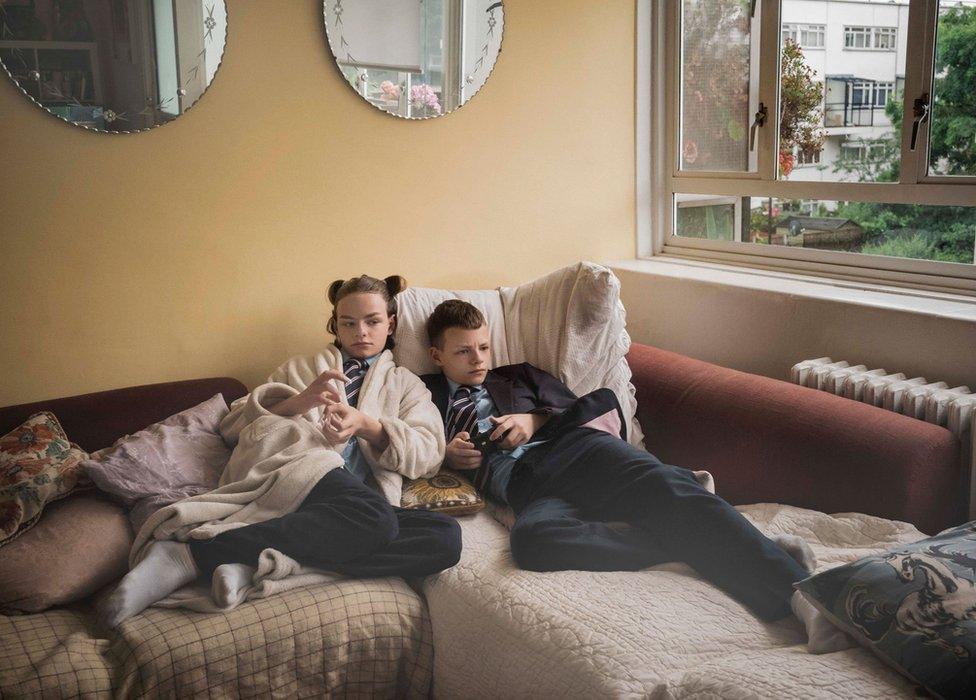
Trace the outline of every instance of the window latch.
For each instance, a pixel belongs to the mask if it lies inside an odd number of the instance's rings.
[[[754,151],[755,147],[756,137],[758,128],[764,126],[767,119],[768,113],[767,107],[760,101],[758,110],[754,116],[754,120],[750,128],[750,151]]]
[[[750,5],[750,18],[755,18],[756,8],[757,8],[758,0],[751,0]]]
[[[913,101],[913,108],[914,120],[913,118],[910,146],[912,152],[916,149],[918,135],[921,124],[927,121],[929,117],[930,107],[930,100],[929,93],[925,93]]]

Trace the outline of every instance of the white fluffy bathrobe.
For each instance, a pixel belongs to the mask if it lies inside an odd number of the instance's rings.
[[[329,471],[343,466],[342,453],[347,444],[330,445],[319,428],[324,410],[320,407],[301,416],[279,417],[268,408],[302,391],[326,369],[342,369],[341,352],[331,345],[323,353],[291,359],[276,370],[265,383],[232,404],[229,414],[220,424],[221,435],[234,450],[215,491],[182,500],[155,512],[138,532],[129,557],[133,567],[144,555],[147,545],[156,540],[208,539],[223,531],[263,521],[295,511],[316,483]],[[380,453],[359,437],[360,448],[384,497],[393,505],[400,505],[403,477],[414,478],[434,475],[444,458],[445,446],[443,423],[427,389],[417,375],[395,365],[390,351],[383,351],[365,374],[357,405],[359,410],[381,422],[389,438],[389,447]],[[258,578],[275,579],[302,572],[296,563],[271,549],[263,553],[253,597],[275,591],[262,589]],[[187,599],[186,590],[163,603],[207,608]],[[345,403],[344,385],[335,381],[337,391]]]

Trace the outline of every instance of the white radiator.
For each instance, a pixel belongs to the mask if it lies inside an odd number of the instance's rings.
[[[902,373],[888,373],[882,369],[868,370],[865,365],[852,366],[846,361],[835,362],[828,357],[801,361],[792,367],[791,378],[793,383],[856,400],[945,427],[955,434],[963,447],[963,460],[969,467],[969,518],[976,519],[976,432],[973,428],[976,417],[976,395],[966,386],[950,388],[945,381],[931,382],[922,377],[908,378]]]

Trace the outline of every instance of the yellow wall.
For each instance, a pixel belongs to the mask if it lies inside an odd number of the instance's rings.
[[[318,0],[228,0],[229,41],[217,79],[199,104],[172,125],[137,135],[97,135],[60,123],[26,101],[5,78],[0,86],[0,405],[144,383],[228,373],[253,385],[289,355],[315,350],[326,341],[324,290],[330,279],[360,273],[405,275],[414,285],[476,288],[518,283],[579,259],[607,260],[631,257],[634,249],[634,3],[626,0],[507,0],[503,49],[490,81],[468,105],[446,118],[418,123],[394,119],[368,106],[342,81],[327,46]]]

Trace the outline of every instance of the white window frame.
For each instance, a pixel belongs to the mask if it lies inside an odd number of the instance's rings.
[[[849,25],[844,25],[844,49],[851,51],[873,51],[894,52],[897,48],[897,27],[883,26]],[[889,37],[890,41],[888,46],[879,46],[881,37]],[[859,38],[863,38],[863,45],[854,45],[854,42],[848,43],[849,39]]]
[[[970,205],[976,201],[976,177],[942,176],[928,174],[928,127],[923,124],[915,152],[909,149],[911,121],[907,119],[902,138],[902,182],[894,183],[808,182],[777,179],[775,106],[778,102],[778,65],[781,37],[780,0],[757,0],[762,36],[760,56],[760,100],[767,105],[771,117],[758,134],[759,171],[751,173],[682,172],[678,147],[680,16],[680,0],[638,0],[638,35],[637,194],[638,256],[665,255],[805,274],[976,296],[976,266],[749,243],[673,237],[673,194],[764,197],[799,200],[831,200],[944,205]],[[902,97],[906,114],[912,115],[914,98],[931,88],[938,0],[910,0],[906,79]],[[651,109],[651,105],[665,105],[665,109]]]
[[[826,25],[813,23],[785,23],[782,25],[784,34],[801,48],[806,49],[825,49]],[[817,38],[816,42],[806,41],[812,33]]]
[[[812,152],[808,153],[798,148],[794,148],[795,167],[808,167],[819,166],[821,163],[821,157],[822,151]]]
[[[801,48],[814,49],[824,49],[826,38],[826,25],[822,24],[804,24],[800,26],[800,44]],[[816,42],[805,41],[804,37],[812,34],[816,37]]]
[[[874,105],[874,99],[875,81],[865,80],[860,80],[850,83],[850,105],[864,108],[865,107]],[[860,92],[862,96],[866,96],[868,98],[859,102],[855,100],[855,92]]]
[[[897,27],[872,27],[872,48],[876,50],[894,52],[897,48]],[[890,41],[888,46],[880,46],[880,37],[888,37]]]
[[[872,28],[868,26],[844,26],[844,50],[871,50]],[[863,39],[863,46],[857,46],[854,40],[858,38]]]
[[[895,96],[896,86],[895,82],[887,81],[874,82],[873,103],[875,108],[884,108],[891,99]],[[882,94],[885,96],[883,101],[879,98]]]

